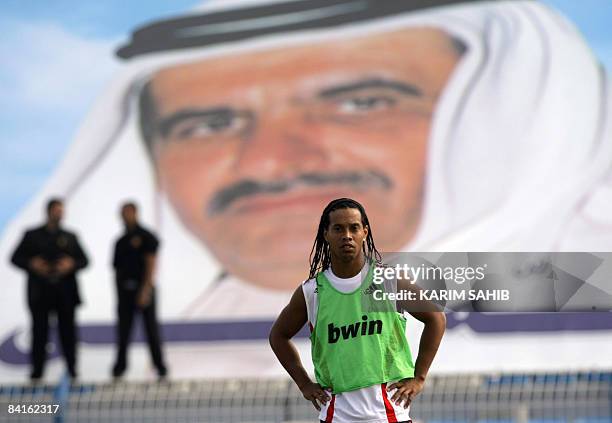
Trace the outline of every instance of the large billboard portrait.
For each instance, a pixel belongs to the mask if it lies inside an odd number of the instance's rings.
[[[308,277],[308,261],[322,209],[332,198],[353,197],[367,208],[379,251],[447,252],[452,251],[610,251],[612,244],[612,133],[607,74],[578,30],[556,10],[535,0],[497,1],[298,0],[294,1],[208,2],[183,14],[142,23],[114,52],[121,67],[86,116],[61,163],[42,189],[5,229],[0,246],[2,283],[15,289],[4,290],[0,312],[0,379],[22,379],[28,360],[28,326],[21,274],[7,262],[24,229],[40,220],[45,200],[60,195],[66,201],[66,225],[77,232],[92,261],[80,279],[84,302],[79,313],[82,378],[107,378],[114,352],[114,302],[111,245],[120,232],[117,209],[126,199],[137,202],[143,221],[161,240],[156,278],[165,346],[171,374],[180,377],[283,375],[267,343],[268,328],[296,287]],[[583,358],[585,367],[611,366],[612,320],[604,313],[572,315],[486,315],[450,313],[448,331],[434,367],[438,371],[502,370],[517,365],[516,354],[529,355],[525,369],[565,368]],[[142,348],[143,362],[132,369],[132,377],[143,377],[151,371]],[[308,339],[298,344],[308,358]],[[418,340],[418,324],[409,329]]]

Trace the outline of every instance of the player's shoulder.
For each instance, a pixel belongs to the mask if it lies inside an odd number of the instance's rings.
[[[315,287],[316,287],[316,278],[311,278],[306,280],[301,283],[302,289],[309,289]]]
[[[317,287],[316,280],[315,278],[311,278],[309,279],[304,281],[301,285],[302,290],[306,301],[307,301],[315,295],[317,294]]]

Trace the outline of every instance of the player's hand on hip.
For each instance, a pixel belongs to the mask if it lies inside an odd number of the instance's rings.
[[[321,405],[326,404],[329,399],[329,397],[327,393],[319,384],[311,382],[300,388],[301,391],[305,399],[311,401],[315,408],[319,411],[321,410]]]
[[[391,391],[395,389],[396,391],[391,398],[392,402],[399,406],[408,407],[415,396],[421,392],[424,386],[424,381],[414,378],[407,378],[392,384],[387,387],[387,391]]]

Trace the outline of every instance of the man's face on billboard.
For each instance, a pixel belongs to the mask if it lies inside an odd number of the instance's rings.
[[[268,287],[289,289],[305,277],[308,270],[308,259],[321,211],[330,200],[340,197],[356,198],[369,212],[376,243],[380,250],[400,251],[412,238],[418,226],[422,209],[427,146],[433,112],[439,97],[461,54],[449,36],[437,29],[415,28],[399,31],[228,56],[179,65],[159,71],[150,80],[148,91],[152,137],[153,156],[159,183],[186,226],[214,253],[226,270],[244,280]]]

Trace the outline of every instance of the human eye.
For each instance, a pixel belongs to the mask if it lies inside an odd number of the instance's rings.
[[[191,116],[178,123],[174,129],[170,134],[170,138],[178,139],[205,138],[209,138],[223,136],[225,137],[238,136],[249,128],[251,121],[250,116],[246,113],[241,113],[233,111],[222,111],[213,113],[205,113]]]
[[[372,95],[362,94],[340,99],[337,102],[337,108],[338,112],[348,115],[363,114],[369,113],[375,111],[379,111],[388,109],[392,107],[396,104],[396,100],[390,96],[382,95]]]

